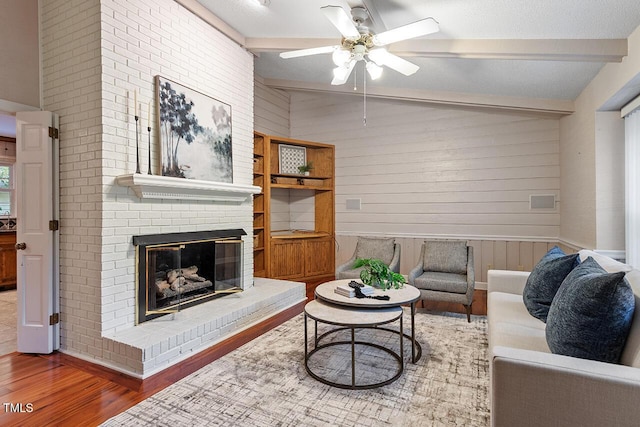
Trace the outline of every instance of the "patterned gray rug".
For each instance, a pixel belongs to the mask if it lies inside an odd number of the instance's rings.
[[[404,372],[398,380],[386,386],[367,390],[347,390],[329,386],[310,378],[304,367],[303,315],[296,317],[165,389],[103,424],[109,426],[270,426],[486,426],[489,422],[486,317],[472,315],[472,322],[468,324],[464,315],[420,312],[416,313],[416,336],[423,349],[423,355],[417,364],[406,363]],[[350,379],[350,346],[340,345],[319,351],[312,359],[314,372],[329,376],[335,381],[348,383]],[[389,378],[397,365],[387,354],[371,347],[357,345],[357,376],[368,382]],[[360,330],[355,333],[358,340],[374,342],[400,350],[397,335],[382,331]],[[410,328],[409,314],[405,311],[405,333]],[[408,339],[405,343],[406,360],[410,359],[410,347]],[[345,339],[338,334],[329,335],[328,339]],[[309,321],[310,337],[314,325]]]

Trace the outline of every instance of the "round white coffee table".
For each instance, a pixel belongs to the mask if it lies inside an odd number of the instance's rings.
[[[404,369],[403,348],[403,324],[402,320],[403,312],[402,307],[390,307],[373,309],[333,304],[317,299],[307,303],[304,310],[305,358],[305,368],[311,376],[322,383],[341,388],[354,389],[368,389],[383,386],[392,382],[399,378]],[[376,348],[385,352],[394,358],[398,364],[398,368],[393,376],[385,380],[373,383],[363,384],[356,384],[356,345],[366,346]],[[322,349],[341,345],[351,345],[351,384],[346,384],[329,380],[314,372],[309,366],[309,361],[312,356]],[[379,326],[399,321],[399,331],[384,329],[399,334],[399,354],[390,349],[379,344],[366,341],[357,341],[355,335],[355,329],[366,328],[382,329]],[[345,329],[350,329],[350,340],[332,341],[323,344],[319,342],[326,336]],[[314,347],[309,353],[308,344],[307,317],[315,321]],[[318,336],[318,322],[340,327]]]
[[[405,283],[401,289],[393,289],[387,290],[375,289],[373,296],[380,295],[387,295],[391,298],[387,301],[370,298],[350,298],[342,295],[335,292],[336,287],[341,284],[346,286],[352,279],[341,279],[327,282],[317,286],[315,290],[315,298],[331,303],[344,306],[375,309],[389,307],[399,307],[402,305],[410,304],[411,312],[411,335],[403,335],[411,340],[412,348],[412,362],[415,363],[421,358],[422,350],[420,345],[415,338],[415,315],[416,303],[420,298],[420,290],[412,286]]]

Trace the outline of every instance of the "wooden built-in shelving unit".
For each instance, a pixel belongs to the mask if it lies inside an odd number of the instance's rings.
[[[272,136],[255,132],[254,137],[254,185],[261,187],[262,192],[254,195],[254,276],[293,280],[306,282],[308,287],[333,279],[335,272],[335,149],[333,145]],[[311,190],[313,195],[314,217],[313,230],[271,230],[271,203],[272,189],[285,189],[290,191]],[[305,147],[307,163],[313,163],[313,168],[308,176],[295,174],[280,173],[279,156],[279,144]]]
[[[266,236],[269,234],[270,224],[266,217],[270,206],[270,190],[267,184],[270,180],[268,168],[265,168],[269,158],[269,144],[267,135],[255,133],[254,138],[253,179],[253,184],[261,188],[261,192],[254,195],[253,216],[254,256],[254,277],[268,277],[267,262],[269,253]]]

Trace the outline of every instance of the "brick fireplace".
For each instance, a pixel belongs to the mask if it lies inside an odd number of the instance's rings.
[[[253,211],[252,207],[253,181],[254,79],[252,54],[174,0],[153,1],[95,0],[76,2],[49,0],[41,3],[42,108],[60,114],[60,303],[61,323],[60,351],[143,379],[216,344],[221,340],[304,300],[304,284],[253,278]],[[138,324],[136,314],[136,249],[131,236],[232,229],[245,230],[249,236],[242,236],[242,291]],[[232,106],[233,182],[216,185],[184,179],[169,185],[169,177],[157,176],[161,152],[156,125],[157,115],[154,80],[155,75],[164,75]],[[134,92],[144,108],[141,128],[134,118]],[[153,174],[134,173],[138,157],[145,172],[150,161]],[[151,134],[145,129],[151,124]]]

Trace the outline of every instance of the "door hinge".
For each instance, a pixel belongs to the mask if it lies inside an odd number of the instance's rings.
[[[50,325],[54,325],[60,322],[59,313],[53,313],[50,317],[49,319]]]
[[[52,138],[58,139],[59,137],[59,131],[58,129],[53,127],[49,127],[49,137]]]
[[[59,221],[57,220],[53,220],[49,221],[49,230],[51,231],[55,231],[59,230]]]

